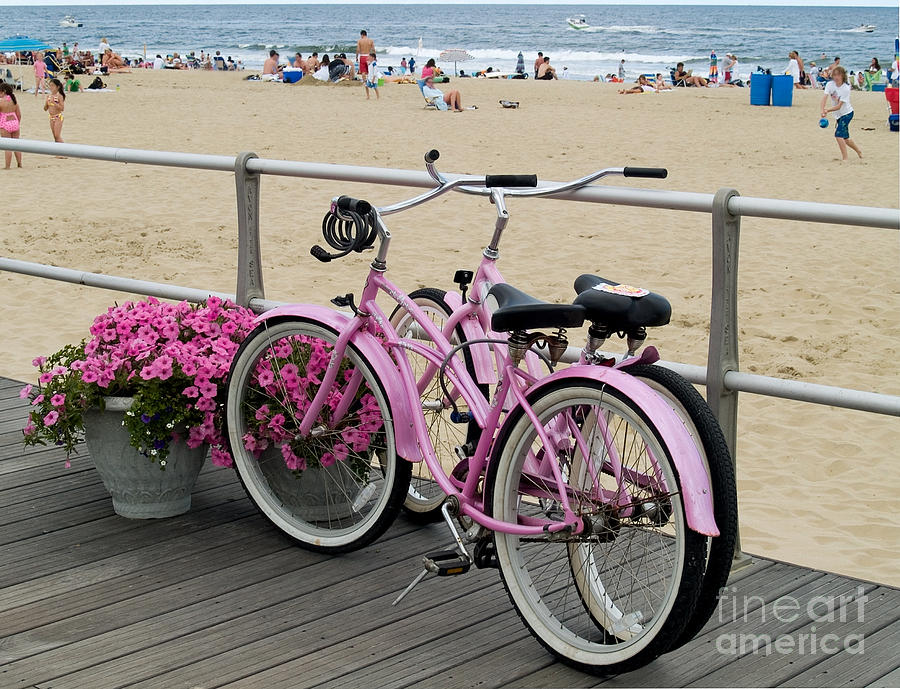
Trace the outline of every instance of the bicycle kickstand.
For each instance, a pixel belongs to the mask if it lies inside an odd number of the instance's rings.
[[[398,597],[393,601],[392,606],[398,604],[418,584],[430,573],[434,573],[440,576],[456,576],[468,572],[472,563],[472,558],[468,553],[450,514],[450,497],[442,506],[441,511],[445,521],[451,531],[455,541],[455,548],[437,551],[426,554],[423,558],[423,564],[424,568]]]

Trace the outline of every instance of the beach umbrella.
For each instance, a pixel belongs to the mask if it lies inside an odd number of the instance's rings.
[[[51,49],[51,46],[41,41],[25,36],[17,35],[0,41],[0,52],[37,51]]]
[[[454,62],[454,75],[458,75],[457,64],[458,62],[463,61],[474,60],[475,58],[464,50],[458,49],[449,49],[441,52],[438,59],[443,62]]]

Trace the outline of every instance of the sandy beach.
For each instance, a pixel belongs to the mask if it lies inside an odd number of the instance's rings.
[[[437,147],[444,172],[537,173],[540,179],[565,181],[607,166],[665,166],[668,180],[614,180],[610,184],[707,193],[734,186],[742,195],[898,208],[898,136],[888,130],[885,94],[854,92],[851,134],[866,158],[841,163],[831,128],[818,128],[820,91],[795,91],[793,108],[751,107],[748,89],[678,89],[669,93],[620,96],[616,84],[457,79],[439,88],[458,88],[470,112],[427,111],[416,85],[387,84],[378,100],[366,100],[361,85],[286,86],[244,81],[240,73],[142,71],[106,77],[112,92],[69,94],[62,135],[70,143],[231,155],[247,150],[266,158],[421,170],[423,153]],[[27,155],[22,170],[0,170],[4,217],[0,234],[0,256],[233,293],[237,252],[234,182],[232,174]],[[898,586],[899,500],[896,487],[900,425],[896,418],[742,394],[740,412],[738,464],[742,538],[749,552]],[[755,373],[900,395],[900,242],[896,231],[749,218],[742,221],[740,291],[741,369]],[[589,271],[663,293],[673,302],[673,324],[649,335],[666,359],[705,365],[710,293],[710,217],[704,214],[542,200],[512,200],[500,267],[509,282],[541,299],[569,301],[575,276]],[[261,194],[262,247],[267,298],[324,303],[335,295],[358,289],[368,261],[358,256],[323,265],[308,255],[331,197],[343,193],[385,204],[412,195],[411,189],[265,176]],[[32,380],[31,359],[83,338],[93,317],[126,295],[0,272],[0,318],[6,335],[0,351],[0,376]],[[483,200],[456,195],[391,218],[394,239],[389,262],[394,280],[409,291],[423,285],[450,288],[454,270],[474,267],[493,227],[494,209]],[[52,140],[41,96],[21,94],[22,138]],[[499,99],[521,101],[517,110],[500,108]]]

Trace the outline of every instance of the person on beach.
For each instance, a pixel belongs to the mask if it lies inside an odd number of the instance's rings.
[[[59,143],[63,143],[61,136],[61,130],[63,122],[63,112],[65,108],[65,96],[62,83],[58,79],[54,78],[49,80],[49,86],[50,94],[46,97],[43,109],[48,112],[51,131],[55,142]]]
[[[318,80],[323,81],[329,81],[330,67],[330,59],[328,55],[324,54],[317,70],[311,74]]]
[[[401,75],[405,75],[407,71],[408,67],[408,65],[407,61],[405,57],[403,57],[400,63],[400,67]]]
[[[810,81],[810,85],[815,89],[821,88],[820,81],[820,71],[817,66],[815,61],[810,61],[809,66],[808,76]]]
[[[793,85],[794,89],[804,89],[807,87],[802,84],[801,77],[801,62],[798,53],[795,51],[790,51],[789,56],[789,63],[784,73],[792,77]]]
[[[282,66],[278,64],[279,53],[273,49],[269,53],[269,57],[264,62],[262,79],[269,81],[281,81]]]
[[[366,99],[370,99],[369,89],[373,90],[376,96],[376,99],[380,99],[380,95],[378,89],[378,82],[379,76],[376,59],[376,52],[372,52],[368,55],[367,64],[368,71],[365,76],[364,84]]]
[[[826,67],[822,69],[821,73],[823,77],[827,80],[832,78],[832,73],[834,69],[840,66],[840,57],[835,56],[833,62]],[[846,72],[845,75],[846,78]]]
[[[21,119],[21,112],[12,88],[8,83],[0,82],[0,137],[7,138],[19,138]],[[13,151],[6,150],[5,155],[5,169],[10,169]],[[22,152],[14,152],[18,167],[22,168]]]
[[[102,37],[99,46],[99,54],[101,59],[107,50],[112,50],[110,45],[105,37]]]
[[[408,64],[409,73],[414,76],[415,76],[416,72],[415,69],[416,61],[414,57],[410,57]]]
[[[832,70],[832,80],[825,87],[825,91],[821,104],[821,115],[824,119],[829,112],[836,112],[835,136],[843,161],[848,159],[847,147],[852,148],[857,154],[859,158],[863,157],[860,149],[849,136],[849,124],[853,117],[853,109],[850,103],[850,85],[847,81],[847,74],[845,68],[839,65]]]
[[[306,59],[306,69],[304,74],[313,74],[319,69],[320,65],[319,57],[317,52],[313,52],[311,56]]]
[[[329,72],[328,71],[330,81],[335,83],[342,80],[346,80],[351,78],[350,73],[350,67],[344,59],[340,55],[336,55],[330,62],[328,66]]]
[[[635,86],[628,89],[621,89],[617,92],[622,95],[645,93],[646,92],[652,92],[656,89],[650,84],[643,74],[639,76],[637,84]]]
[[[705,87],[708,85],[708,81],[702,77],[693,75],[689,72],[684,71],[684,62],[677,63],[675,71],[673,75],[673,83],[677,84],[682,81],[687,86]]]
[[[536,80],[557,80],[557,75],[556,71],[550,64],[550,60],[549,56],[545,56],[536,76]]]
[[[723,74],[725,83],[730,83],[732,80],[732,76],[735,71],[736,58],[732,53],[727,53],[723,65]]]
[[[536,58],[533,66],[534,72],[534,78],[537,79],[539,70],[543,63],[543,52],[539,51]]]
[[[373,40],[368,37],[366,30],[361,30],[359,39],[357,43],[357,61],[359,65],[359,73],[363,75],[369,74],[367,65],[370,54],[374,52],[375,48]]]
[[[292,65],[294,68],[298,68],[305,72],[307,71],[307,64],[305,60],[303,60],[301,52],[296,52]]]
[[[35,77],[35,98],[40,93],[46,92],[46,64],[43,59],[43,55],[40,51],[34,54],[34,62],[33,66]]]
[[[422,68],[421,73],[421,81],[424,83],[425,80],[436,75],[437,71],[435,60],[431,57],[426,63],[425,67]]]
[[[434,86],[433,81],[433,77],[429,76],[425,80],[422,90],[423,96],[430,101],[440,110],[451,110],[455,112],[462,112],[461,98],[459,90],[453,90],[449,91],[445,94]]]
[[[517,61],[515,71],[516,74],[525,75],[525,68],[524,55],[520,50],[517,56]]]
[[[624,82],[625,76],[625,60],[621,58],[618,68],[618,72],[617,76],[620,82]]]

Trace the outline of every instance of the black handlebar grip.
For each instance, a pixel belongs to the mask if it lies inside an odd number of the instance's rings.
[[[370,203],[364,200],[359,200],[346,196],[342,196],[337,199],[337,207],[341,210],[353,212],[362,215],[366,215],[373,209]]]
[[[628,177],[658,178],[663,179],[667,178],[668,171],[664,168],[624,167],[623,176]]]
[[[537,175],[489,175],[485,177],[485,187],[537,187]]]
[[[425,162],[430,164],[435,162],[439,159],[440,155],[439,150],[433,149],[425,154]]]
[[[330,262],[332,258],[330,254],[322,247],[318,245],[314,245],[310,250],[310,254],[317,259],[322,262]]]

